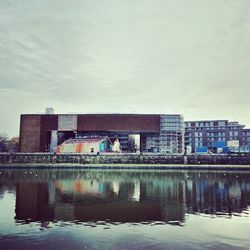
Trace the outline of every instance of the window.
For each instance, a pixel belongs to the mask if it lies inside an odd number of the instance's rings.
[[[195,132],[195,137],[202,137],[202,132]]]
[[[219,127],[222,127],[226,125],[225,122],[226,121],[219,121],[218,124]]]
[[[91,148],[91,153],[94,153],[94,148]]]
[[[199,147],[203,146],[202,143],[203,142],[196,142],[195,145],[195,147]]]
[[[229,140],[237,140],[238,138],[234,136],[230,136]]]
[[[202,138],[198,137],[195,137],[195,141],[197,142],[198,141],[202,141]]]
[[[220,137],[219,136],[218,141],[226,141],[225,137]]]
[[[238,136],[238,131],[230,131],[229,134],[231,136]]]

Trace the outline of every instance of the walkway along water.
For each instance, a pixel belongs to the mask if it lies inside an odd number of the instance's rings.
[[[187,167],[196,166],[210,166],[238,166],[238,168],[242,166],[250,169],[250,154],[244,155],[190,155],[186,156],[182,155],[171,155],[149,154],[105,154],[101,155],[87,154],[61,154],[39,153],[15,153],[17,154],[2,153],[0,156],[0,166],[9,166],[14,165],[16,166],[37,164],[47,166],[45,165],[54,166],[63,164],[66,165],[96,165],[94,166],[116,165],[130,167],[136,166],[140,167],[149,165],[153,167],[166,165]]]

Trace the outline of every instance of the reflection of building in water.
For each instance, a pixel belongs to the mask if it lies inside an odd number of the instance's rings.
[[[76,220],[85,221],[108,220],[126,222],[134,222],[154,220],[169,221],[184,221],[186,211],[192,213],[197,212],[214,214],[220,212],[229,214],[235,212],[240,212],[248,207],[250,199],[250,188],[249,175],[242,174],[237,177],[234,173],[225,175],[217,173],[194,172],[190,173],[182,172],[148,173],[142,174],[140,173],[128,174],[121,172],[109,172],[106,174],[101,175],[93,173],[85,175],[82,179],[75,176],[71,179],[61,173],[60,176],[65,176],[57,179],[43,177],[41,180],[36,180],[22,178],[15,180],[16,186],[16,220],[37,220],[41,221],[62,220]],[[0,187],[2,184],[1,180],[0,178]],[[13,175],[12,180],[16,179]]]
[[[140,181],[138,180],[136,181],[134,181],[133,191],[129,193],[128,199],[134,201],[139,201],[140,199]]]
[[[73,180],[75,179],[66,179],[62,180],[57,180],[55,183],[56,188],[62,192],[73,193],[89,193],[94,195],[94,194],[98,195],[102,195],[103,191],[103,182],[92,179],[88,180],[80,179]]]
[[[68,203],[69,204],[64,204],[56,203],[54,207],[55,219],[58,220],[70,221],[74,220],[75,216],[75,208],[74,204]]]
[[[150,198],[154,200],[156,196],[160,201],[161,205],[161,214],[162,220],[167,221],[184,221],[185,215],[185,189],[184,174],[178,174],[176,175],[168,173],[170,174],[164,178],[155,179],[152,183],[146,183],[146,199]]]
[[[166,180],[166,177],[160,180],[151,181],[135,179],[129,180],[120,180],[116,179],[115,181],[91,178],[87,179],[71,179],[51,180],[46,183],[32,182],[19,182],[17,186],[17,191],[16,220],[40,220],[44,221],[55,220],[73,220],[75,219],[83,221],[96,220],[104,220],[109,219],[115,221],[134,221],[163,220],[167,221],[172,220],[182,220],[184,217],[184,208],[185,203],[182,196],[183,189],[178,189],[183,185],[178,183],[178,178]],[[142,200],[141,198],[141,192],[143,195]]]
[[[94,185],[94,183],[98,183],[96,180],[85,179],[81,180],[83,187],[88,187],[92,183],[93,187],[91,191],[87,188],[80,193],[76,192],[73,188],[74,184],[80,180],[72,180],[69,186],[63,185],[63,181],[60,181],[61,185],[56,184],[57,186],[57,195],[55,205],[55,215],[57,219],[72,220],[76,219],[81,221],[100,220],[104,220],[108,219],[114,221],[126,222],[129,221],[160,220],[161,210],[159,203],[141,202],[134,202],[139,201],[140,191],[140,184],[139,180],[131,183],[125,183],[117,181],[113,182],[105,181],[106,182],[100,181],[101,187],[101,190],[99,185]],[[69,209],[70,213],[66,214]]]
[[[54,217],[54,208],[49,205],[49,198],[48,185],[44,183],[24,182],[22,181],[17,184],[16,191],[16,219],[21,220],[29,220],[33,221],[42,220],[52,220]]]
[[[186,208],[185,203],[185,185],[184,180],[182,181],[179,180],[173,183],[175,185],[167,186],[169,187],[165,190],[164,195],[162,198],[162,206],[163,204],[162,215],[166,221],[184,221],[185,217],[185,212]]]
[[[187,198],[186,197],[187,202],[188,212],[196,212],[214,214],[220,212],[230,214],[233,212],[240,212],[247,208],[247,197],[250,198],[250,190],[246,188],[247,186],[242,183],[240,184],[235,176],[225,176],[221,174],[220,178],[216,176],[206,174],[194,174],[189,177],[191,177],[187,182],[186,188]]]
[[[49,204],[53,205],[55,201],[55,194],[56,196],[55,190],[55,186],[53,182],[51,181],[49,182],[48,183],[48,190],[49,200]]]
[[[241,188],[239,184],[240,183],[235,183],[235,184],[229,187],[229,194],[230,198],[240,199],[241,197]]]
[[[117,195],[118,195],[120,187],[119,182],[115,181],[113,181],[113,192]]]
[[[120,182],[119,187],[120,187],[119,189],[118,198],[121,200],[135,201],[139,201],[140,199],[140,191],[141,193],[140,186],[140,181],[138,180],[132,180],[128,183],[129,182]]]

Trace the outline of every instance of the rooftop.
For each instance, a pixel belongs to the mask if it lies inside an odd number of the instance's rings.
[[[85,136],[77,138],[72,139],[72,138],[65,141],[63,144],[69,144],[86,143],[100,143],[107,139],[109,139],[108,136]]]

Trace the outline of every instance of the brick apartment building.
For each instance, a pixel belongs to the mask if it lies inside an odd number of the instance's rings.
[[[246,129],[245,126],[236,121],[232,122],[225,120],[200,120],[198,121],[185,121],[185,146],[191,146],[193,152],[195,152],[196,148],[201,147],[206,147],[211,148],[217,142],[239,141],[239,147],[245,147],[250,146],[250,129]]]

